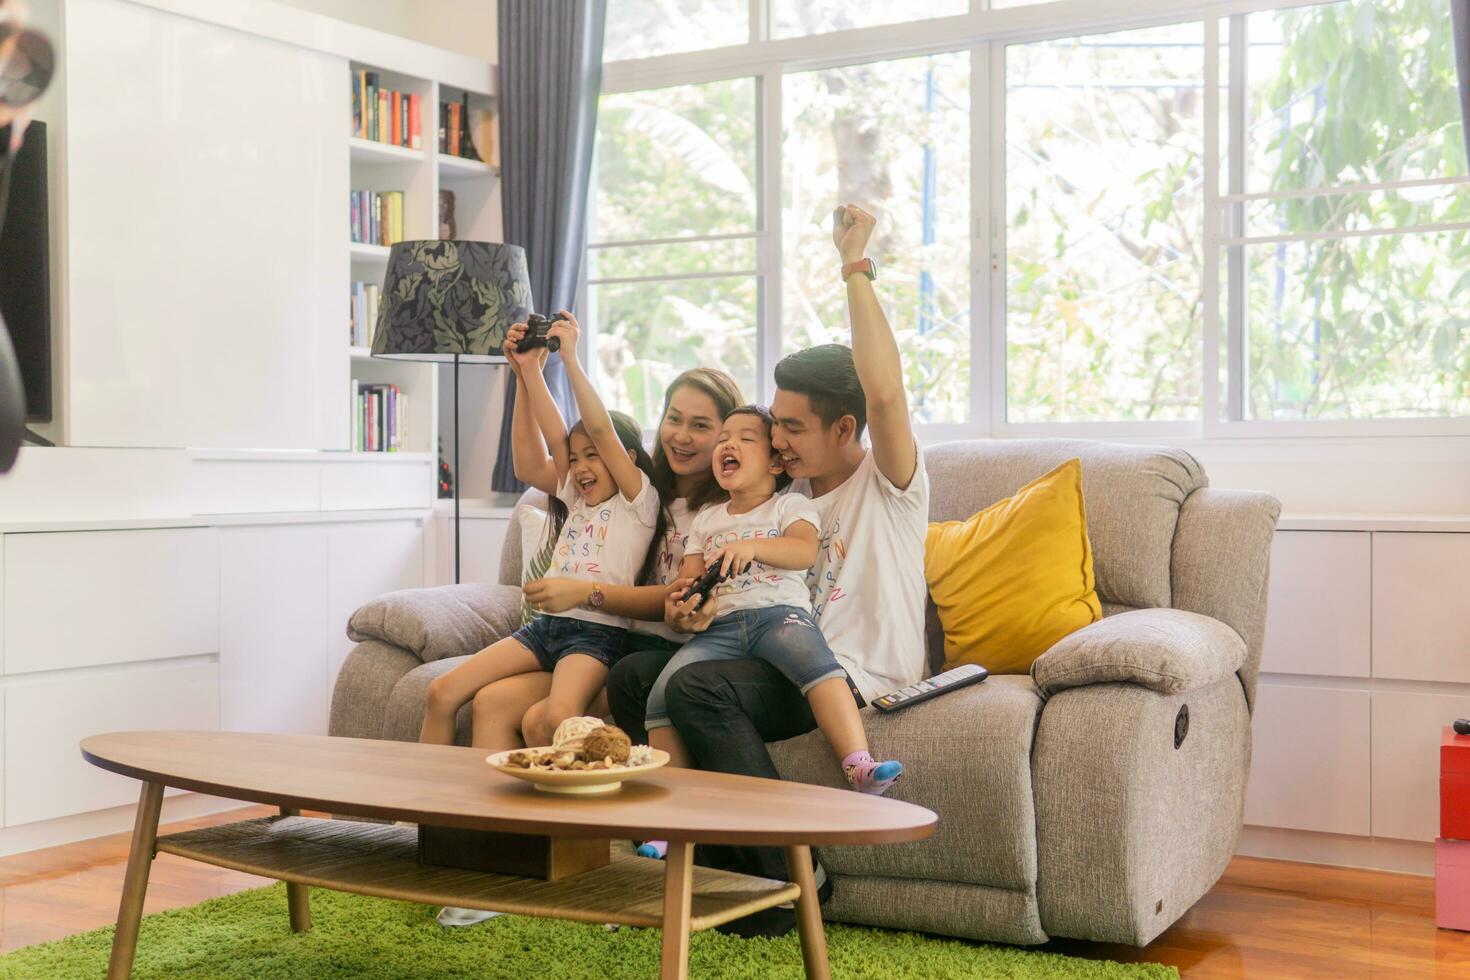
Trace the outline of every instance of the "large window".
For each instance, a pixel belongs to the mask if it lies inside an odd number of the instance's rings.
[[[1466,168],[1447,0],[1351,1],[1236,17],[1235,66],[1244,77],[1244,104],[1235,106],[1246,134],[1235,195],[1227,195],[1225,217],[1240,231],[1228,247],[1237,255],[1230,298],[1234,324],[1241,337],[1232,383],[1245,420],[1420,418],[1470,415],[1470,320],[1466,314],[1470,283],[1470,186],[1462,182]]]
[[[611,405],[629,410],[647,426],[657,422],[666,385],[682,370],[701,365],[722,366],[751,398],[756,393],[758,300],[755,256],[758,207],[756,172],[756,82],[744,79],[604,96],[599,109],[596,173],[588,260],[589,308],[599,380]]]
[[[829,226],[833,205],[853,199],[879,214],[880,295],[899,340],[915,422],[1001,435],[1082,427],[1101,434],[1287,435],[1470,431],[1470,193],[1446,0],[1353,0],[1177,4],[1166,0],[947,0],[911,5],[852,0],[614,0],[610,16],[589,260],[589,311],[599,370],[613,397],[652,421],[669,378],[692,364],[724,365],[756,399],[771,397],[770,368],[784,351],[849,337]]]
[[[869,204],[880,220],[869,254],[879,263],[883,300],[904,356],[912,413],[920,422],[963,422],[969,419],[970,375],[970,141],[969,56],[963,52],[786,75],[783,80],[782,205],[782,350],[787,352],[816,344],[847,341],[846,290],[836,272],[839,261],[832,241],[831,214],[838,201]]]

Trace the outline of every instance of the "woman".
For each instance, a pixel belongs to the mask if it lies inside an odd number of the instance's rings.
[[[667,530],[642,586],[603,586],[602,609],[612,614],[631,617],[635,623],[628,633],[624,653],[657,649],[672,656],[688,637],[671,631],[664,623],[666,593],[677,577],[690,524],[701,507],[724,498],[713,478],[712,454],[724,415],[745,402],[737,384],[725,372],[711,368],[694,368],[679,375],[668,387],[653,455],[653,483],[668,511]],[[545,678],[515,678],[492,685],[481,696],[492,701],[485,712],[503,720],[516,719],[526,745],[549,745],[552,733],[545,716],[546,698]],[[594,584],[565,578],[546,578],[526,584],[524,595],[536,610],[551,613],[563,612],[588,602]],[[607,715],[607,700],[602,694],[589,709],[593,714]]]

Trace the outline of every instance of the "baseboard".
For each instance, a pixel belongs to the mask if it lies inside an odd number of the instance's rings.
[[[1432,876],[1434,871],[1434,847],[1432,843],[1382,838],[1363,837],[1264,827],[1246,826],[1242,831],[1236,851],[1237,855],[1296,861],[1306,863],[1387,871]]]
[[[0,829],[0,857],[130,831],[133,827],[136,805],[130,804],[108,809]],[[192,793],[184,793],[164,798],[162,803],[160,823],[187,819],[249,806],[246,802]]]

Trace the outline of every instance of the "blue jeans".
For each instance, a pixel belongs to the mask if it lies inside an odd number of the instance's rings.
[[[683,667],[708,661],[756,658],[771,665],[804,695],[815,685],[831,678],[848,676],[835,657],[809,611],[785,605],[761,608],[738,610],[715,619],[705,631],[697,634],[674,655],[656,679],[647,699],[645,727],[651,729],[671,725],[665,690],[670,678]]]

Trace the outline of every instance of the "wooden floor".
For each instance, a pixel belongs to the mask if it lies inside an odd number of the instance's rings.
[[[1307,980],[1345,977],[1470,978],[1470,934],[1437,930],[1433,923],[1433,884],[1430,878],[1314,866],[1237,857],[1220,883],[1175,925],[1146,949],[1057,940],[1046,948],[1082,957],[1160,962],[1177,965],[1185,977]],[[0,949],[6,951],[110,924],[115,920],[129,838],[125,834],[0,859]],[[265,879],[207,866],[165,854],[156,858],[148,890],[146,912],[193,904],[205,899],[268,883]],[[171,832],[275,812],[261,806],[169,825],[162,829]]]

